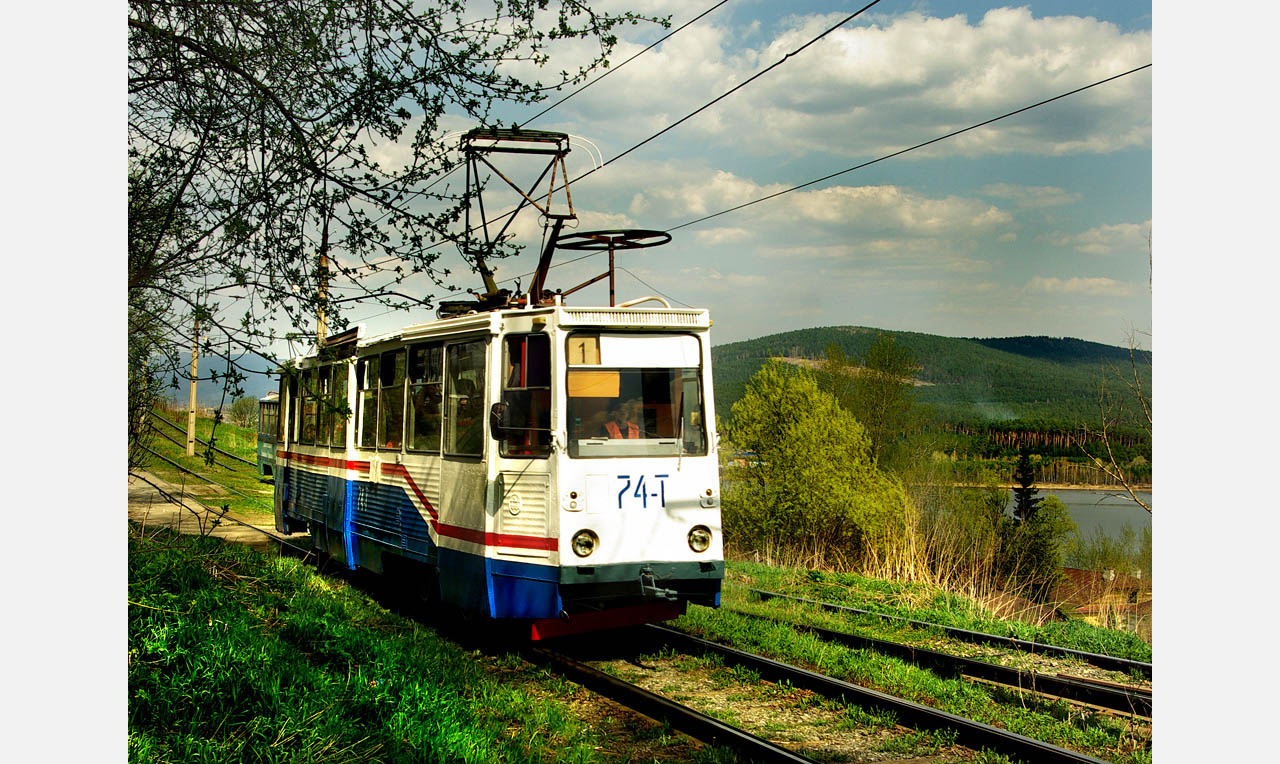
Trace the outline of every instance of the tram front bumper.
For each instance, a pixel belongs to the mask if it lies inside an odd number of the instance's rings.
[[[710,561],[617,563],[593,566],[565,566],[560,568],[560,594],[565,611],[569,614],[651,602],[690,602],[714,607],[718,605],[724,566],[723,560]]]

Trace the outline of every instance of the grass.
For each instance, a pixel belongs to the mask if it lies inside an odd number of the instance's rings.
[[[323,577],[299,560],[262,554],[212,538],[156,533],[143,538],[130,526],[128,594],[129,760],[137,762],[250,761],[284,764],[307,762],[609,762],[621,760],[686,759],[717,760],[724,752],[691,750],[686,738],[644,741],[643,754],[610,752],[615,745],[604,724],[590,725],[570,712],[570,703],[586,692],[571,683],[545,674],[512,655],[489,656],[462,648],[420,624],[390,612],[351,585]]]
[[[1150,724],[1072,708],[1063,703],[1039,702],[1032,698],[1020,699],[979,684],[942,677],[898,659],[827,642],[782,623],[764,621],[723,609],[717,611],[697,606],[675,622],[678,627],[702,637],[815,670],[828,675],[1054,744],[1112,761],[1138,764],[1150,760]],[[923,747],[934,745],[930,738]]]
[[[973,600],[918,584],[894,582],[851,574],[776,567],[756,563],[733,561],[728,563],[725,586],[726,602],[746,603],[745,588],[755,588],[969,630],[978,631],[1145,662],[1151,662],[1151,647],[1135,634],[1092,626],[1082,621],[1053,622],[1040,626],[1019,621],[994,618]],[[875,632],[889,639],[911,642],[911,627],[892,624],[876,617],[846,614],[839,617],[847,624],[856,623],[863,633]],[[925,636],[942,636],[941,630],[925,630]]]
[[[245,496],[213,486],[199,477],[186,473],[149,454],[144,461],[143,469],[184,490],[199,500],[216,508],[227,507],[233,514],[250,522],[270,527],[273,523],[273,483],[258,476],[256,467],[218,455],[213,465],[206,464],[204,457],[204,446],[197,444],[195,457],[186,456],[185,445],[180,446],[157,434],[152,440],[150,447],[159,454],[189,470],[223,485]],[[237,427],[224,422],[217,427],[217,447],[256,463],[256,429]],[[212,430],[212,420],[197,417],[196,436],[207,441]],[[184,444],[185,436],[159,423],[157,429]],[[185,429],[186,422],[168,418]]]

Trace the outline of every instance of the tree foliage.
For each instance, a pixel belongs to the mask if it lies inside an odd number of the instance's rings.
[[[1020,450],[1018,462],[1013,477],[1018,486],[1013,489],[1014,499],[1013,517],[1016,524],[1030,520],[1044,500],[1037,497],[1038,491],[1033,484],[1035,476],[1030,457],[1030,450],[1024,445]]]
[[[436,184],[457,162],[446,150],[442,120],[447,113],[473,125],[494,125],[498,105],[533,103],[554,87],[573,82],[605,58],[615,41],[610,30],[639,16],[596,13],[577,0],[495,0],[486,12],[480,3],[385,0],[299,0],[287,3],[130,0],[129,9],[129,326],[146,326],[145,341],[130,347],[131,357],[161,362],[155,371],[180,375],[179,354],[190,347],[194,319],[210,338],[200,352],[224,356],[230,369],[246,351],[259,353],[289,330],[308,336],[321,309],[334,332],[348,325],[343,311],[357,301],[376,301],[390,307],[429,306],[434,296],[420,290],[447,287],[451,272],[439,264],[439,247],[465,239],[455,224],[467,200],[453,186]],[[553,43],[579,38],[597,42],[596,56],[541,83],[520,75],[547,65]]]
[[[1002,549],[1003,565],[1008,587],[1040,601],[1046,601],[1062,578],[1063,549],[1067,548],[1076,531],[1076,526],[1065,504],[1055,496],[1049,495],[1042,499],[1036,511],[1023,522],[1006,524]]]
[[[839,405],[834,396],[820,389],[812,374],[777,360],[766,364],[748,383],[745,395],[733,408],[733,422],[725,437],[728,452],[739,454],[740,466],[729,470],[724,507],[726,531],[741,549],[758,549],[770,543],[797,551],[801,559],[838,564],[881,552],[889,538],[903,527],[909,507],[901,484],[875,467],[870,441],[863,427]]]
[[[859,363],[849,357],[837,345],[827,345],[825,362],[819,367],[818,378],[822,387],[832,393],[844,409],[849,412],[863,425],[871,442],[872,453],[878,464],[888,469],[901,470],[910,460],[907,438],[923,427],[925,412],[914,399],[912,380],[919,369],[914,354],[889,335],[878,334],[876,340],[867,350]]]
[[[256,427],[259,403],[258,399],[251,397],[242,397],[233,401],[229,408],[228,421],[235,425],[245,427]]]

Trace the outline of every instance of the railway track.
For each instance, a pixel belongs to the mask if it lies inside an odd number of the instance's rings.
[[[642,653],[656,652],[665,648],[680,655],[714,655],[724,666],[748,668],[763,680],[803,690],[840,702],[893,714],[899,724],[920,731],[940,731],[952,733],[956,744],[975,750],[987,749],[1020,761],[1098,763],[1102,760],[1077,752],[775,660],[689,635],[663,626],[651,625],[633,631],[647,646],[632,648]],[[729,747],[746,760],[768,762],[812,761],[804,756],[708,716],[682,704],[592,667],[585,660],[599,660],[602,653],[617,652],[596,640],[580,648],[594,657],[584,659],[574,656],[573,642],[565,643],[566,650],[543,646],[526,649],[526,657],[620,704],[666,724],[706,744]]]
[[[956,744],[976,750],[987,749],[1019,760],[1041,762],[1087,762],[1098,764],[1100,759],[808,670],[706,640],[665,627],[650,625],[639,630],[655,649],[665,647],[684,654],[715,655],[726,666],[748,668],[762,679],[808,691],[841,702],[892,713],[901,725],[919,730],[952,731]],[[659,720],[705,744],[729,747],[745,760],[765,762],[811,762],[811,759],[662,696],[612,676],[558,650],[544,646],[529,647],[523,652],[530,661],[552,668],[574,682],[649,717]],[[294,545],[273,531],[241,522],[280,543],[282,550]],[[297,553],[313,553],[299,547]]]
[[[740,666],[754,671],[763,679],[805,689],[831,699],[893,713],[901,724],[920,730],[953,731],[958,744],[977,750],[988,749],[1016,759],[1038,762],[1067,762],[1099,764],[1102,760],[946,712],[768,658],[702,639],[663,626],[651,625],[644,628],[656,642],[681,652],[716,655],[726,666]]]
[[[875,616],[882,619],[904,623],[914,627],[940,630],[947,636],[955,640],[1004,647],[1024,652],[1075,658],[1100,668],[1127,673],[1134,673],[1148,679],[1152,678],[1152,664],[1143,662],[1009,637],[962,629],[881,613],[747,587],[747,591],[763,600],[778,598],[804,603],[829,611]]]
[[[829,642],[834,642],[858,649],[869,649],[904,660],[946,676],[964,675],[1027,691],[1054,696],[1115,711],[1151,718],[1152,691],[1108,682],[1022,670],[909,645],[765,617],[735,610],[740,615],[784,624],[795,629],[807,631]]]
[[[558,651],[542,647],[525,649],[525,656],[533,662],[549,667],[580,685],[651,718],[667,723],[670,727],[706,744],[730,748],[745,760],[772,764],[776,762],[790,764],[815,761],[653,692],[612,676]]]

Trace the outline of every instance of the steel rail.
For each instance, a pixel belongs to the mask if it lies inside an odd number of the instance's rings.
[[[725,746],[732,749],[746,760],[756,762],[813,763],[813,760],[649,691],[600,671],[590,666],[543,647],[526,648],[525,655],[535,662],[553,665],[558,672],[587,688],[654,719],[665,722],[673,728],[709,745]]]
[[[957,732],[957,743],[976,750],[990,749],[1008,756],[1028,761],[1082,764],[1104,764],[1103,760],[884,693],[719,644],[661,626],[651,625],[644,627],[659,640],[676,649],[689,652],[713,653],[721,657],[726,664],[739,665],[752,669],[763,678],[790,684],[832,698],[893,712],[901,723],[917,729],[948,729]]]
[[[157,428],[152,424],[149,429],[153,433],[162,437],[180,448],[185,449],[186,444],[178,440],[162,430]],[[218,463],[215,456],[214,464],[221,466],[229,470],[240,473],[242,469],[230,464],[222,463]],[[220,453],[225,453],[215,448],[214,450]],[[240,458],[233,455],[233,458],[239,459]]]
[[[304,547],[293,543],[276,532],[233,517],[226,511],[213,507],[191,496],[175,496],[156,483],[148,479],[143,475],[136,472],[130,472],[130,474],[154,487],[164,501],[193,512],[196,511],[185,505],[187,501],[204,507],[205,511],[214,515],[219,522],[228,522],[257,532],[276,542],[280,547],[293,549],[306,555],[316,555],[316,550],[308,547]]]
[[[234,454],[225,451],[214,446],[212,450],[231,458],[252,466],[257,467],[256,463]],[[152,417],[185,434],[185,429],[161,416],[150,411]],[[208,442],[197,437],[195,441],[209,448]]]
[[[258,502],[260,506],[267,507],[267,505],[260,503],[262,501],[261,497],[256,497],[246,494],[231,487],[218,482],[206,476],[196,472],[172,460],[143,445],[143,449],[181,471],[192,475],[206,482],[233,493],[251,501]]]
[[[791,628],[805,630],[827,641],[840,643],[855,648],[868,649],[905,660],[928,669],[954,676],[961,674],[1024,690],[1050,695],[1149,718],[1152,712],[1152,694],[1150,690],[1125,687],[1116,683],[1096,683],[1086,679],[1023,670],[910,645],[766,617],[734,610],[740,615],[781,624]]]
[[[893,615],[839,605],[748,587],[744,587],[749,592],[759,595],[761,599],[782,598],[817,606],[830,611],[874,616],[887,620],[902,622],[918,628],[933,628],[941,630],[949,637],[962,641],[999,645],[1026,652],[1075,657],[1100,668],[1124,672],[1134,671],[1150,680],[1152,676],[1152,664],[1133,660],[1003,636],[946,626]]]

